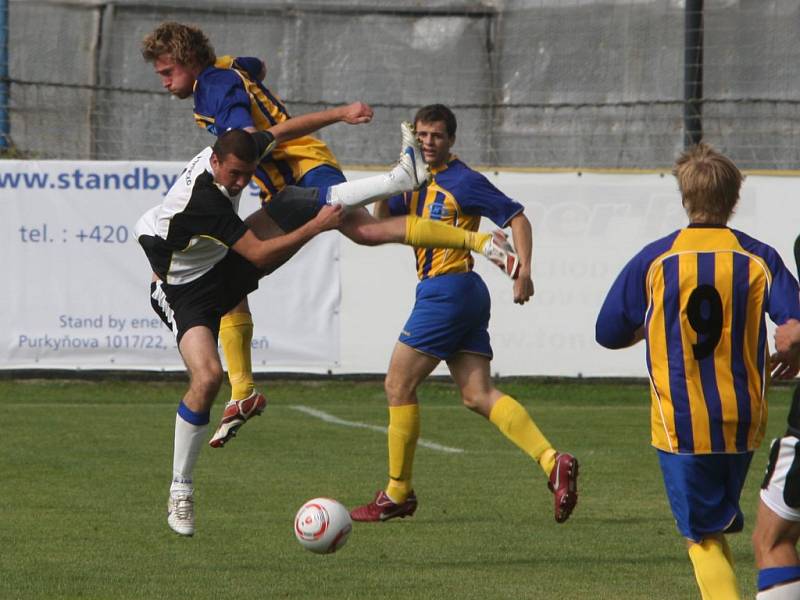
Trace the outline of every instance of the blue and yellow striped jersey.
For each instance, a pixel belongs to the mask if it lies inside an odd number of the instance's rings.
[[[389,210],[392,215],[412,214],[424,218],[436,220],[471,231],[478,231],[481,217],[485,216],[501,227],[505,227],[511,219],[523,210],[522,206],[501,192],[481,174],[471,169],[456,157],[452,156],[441,168],[433,169],[430,181],[418,190],[389,198]],[[449,273],[459,273],[471,271],[474,262],[469,250],[414,248],[417,264],[418,276],[420,280]]]
[[[287,120],[290,116],[283,102],[257,79],[262,61],[251,57],[240,57],[222,56],[212,65],[199,74],[194,89],[194,114],[197,124],[217,136],[229,129],[251,127],[264,130],[280,122]],[[310,170],[323,164],[340,168],[333,154],[325,143],[311,136],[304,136],[280,144],[260,165],[255,175],[255,180],[267,199],[287,185],[294,185]]]
[[[612,286],[597,318],[596,341],[609,348],[627,347],[639,327],[644,327],[647,366],[651,384],[651,423],[652,445],[665,452],[693,454],[745,452],[759,447],[767,420],[766,387],[769,368],[765,313],[777,324],[800,316],[797,282],[775,250],[741,232],[728,228],[691,225],[645,247],[625,267]]]

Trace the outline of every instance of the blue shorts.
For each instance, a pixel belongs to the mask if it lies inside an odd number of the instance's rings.
[[[337,184],[346,182],[346,178],[339,169],[330,165],[323,164],[305,173],[301,179],[297,182],[298,187],[310,188],[327,188]]]
[[[419,351],[446,361],[458,352],[468,352],[485,355],[491,359],[493,355],[488,330],[490,314],[490,297],[488,289],[480,276],[473,272],[440,275],[422,281],[417,285],[415,306],[399,337],[399,341]]]
[[[670,453],[658,450],[659,459],[668,498],[678,529],[683,536],[698,543],[710,534],[739,532],[743,529],[744,520],[739,501],[753,453],[688,455]]]

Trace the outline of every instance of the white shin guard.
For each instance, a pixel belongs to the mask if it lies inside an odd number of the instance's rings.
[[[335,205],[342,205],[346,208],[362,207],[397,194],[413,190],[413,183],[410,177],[403,167],[398,164],[392,170],[387,173],[345,182],[330,187],[327,199],[328,204]]]

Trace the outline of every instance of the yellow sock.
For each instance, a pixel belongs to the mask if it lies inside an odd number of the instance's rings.
[[[388,448],[389,458],[389,482],[387,486],[386,493],[394,502],[399,503],[404,502],[412,490],[411,480],[414,456],[420,429],[419,404],[409,404],[411,405],[389,406]]]
[[[231,399],[239,400],[249,397],[254,389],[251,358],[251,345],[253,333],[253,323],[251,313],[228,313],[221,318],[219,337],[226,360],[228,369],[228,375],[231,387]]]
[[[491,237],[491,233],[473,232],[437,221],[421,218],[409,214],[406,218],[406,235],[404,243],[411,246],[427,248],[442,248],[465,249],[480,253],[487,242]]]
[[[706,538],[700,543],[692,543],[689,547],[689,556],[694,568],[695,574],[703,600],[739,600],[740,596],[737,581],[733,569],[732,563],[726,555],[725,548],[727,542],[714,538]]]
[[[508,438],[521,449],[537,461],[546,474],[549,475],[555,464],[555,458],[556,452],[552,446],[539,429],[523,406],[510,396],[506,395],[497,400],[490,413],[489,420]]]

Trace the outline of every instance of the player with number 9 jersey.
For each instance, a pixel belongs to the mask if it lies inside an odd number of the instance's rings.
[[[651,430],[653,446],[666,452],[692,454],[744,452],[758,447],[763,437],[767,418],[765,392],[769,364],[765,312],[778,325],[798,315],[798,284],[773,248],[741,232],[722,225],[692,224],[646,246],[625,266],[609,292],[598,317],[598,341],[609,347],[626,346],[637,327],[644,326],[647,367],[651,384]]]
[[[667,495],[678,530],[686,538],[689,556],[703,599],[741,597],[726,534],[740,532],[745,524],[739,501],[754,450],[762,443],[767,419],[766,389],[770,373],[785,379],[798,373],[797,356],[777,353],[774,365],[770,364],[765,315],[779,325],[800,315],[799,286],[775,249],[727,225],[736,206],[743,177],[734,162],[704,143],[684,151],[674,168],[690,225],[646,246],[629,261],[614,282],[597,317],[596,340],[606,348],[625,348],[644,338],[650,380],[652,445],[656,448]]]

